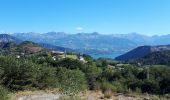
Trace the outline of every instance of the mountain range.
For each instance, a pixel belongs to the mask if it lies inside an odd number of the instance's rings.
[[[13,42],[18,43],[22,41],[10,35],[6,34],[0,34],[0,43],[6,43]]]
[[[75,51],[69,48],[68,48],[57,46],[52,45],[43,43],[33,43],[35,42],[21,40],[15,37],[8,34],[0,34],[0,50],[5,50],[10,51],[12,47],[13,50],[15,48],[16,50],[16,46],[18,48],[22,48],[22,52],[24,49],[28,49],[25,51],[30,51],[30,52],[42,50],[40,49],[44,48],[52,50],[60,51],[65,52],[65,50],[68,52],[75,52]]]
[[[38,33],[30,32],[28,33],[16,33],[10,34],[15,37],[16,37],[21,40],[26,41],[32,41],[37,43],[48,44],[55,46],[63,47],[72,49],[73,50],[83,53],[88,54],[95,58],[103,57],[108,58],[114,58],[125,53],[130,51],[139,46],[148,45],[163,45],[170,44],[169,38],[170,40],[170,35],[154,36],[147,36],[136,33],[124,34],[100,34],[96,32],[90,33],[84,33],[70,34],[62,32],[58,32]]]

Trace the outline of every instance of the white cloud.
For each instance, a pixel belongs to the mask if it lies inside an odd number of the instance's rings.
[[[79,31],[83,31],[85,29],[82,27],[76,27],[76,30]]]

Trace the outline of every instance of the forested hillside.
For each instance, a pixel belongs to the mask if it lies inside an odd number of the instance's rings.
[[[160,51],[151,53],[139,59],[128,61],[131,63],[138,63],[146,65],[146,64],[149,65],[156,65],[154,64],[159,65],[170,65],[170,51],[169,50],[167,51]]]
[[[146,56],[152,53],[159,52],[169,51],[170,49],[170,45],[158,45],[154,46],[140,46],[126,53],[115,58],[116,60],[123,61],[128,61],[138,59]],[[161,58],[161,55],[160,56]]]

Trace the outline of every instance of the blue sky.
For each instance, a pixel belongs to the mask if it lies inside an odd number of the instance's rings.
[[[0,0],[0,31],[3,32],[42,32],[40,33],[51,31],[63,31],[68,33],[87,32],[92,32],[96,31],[103,34],[114,34],[119,33],[124,34],[132,32],[137,32],[143,34],[149,35],[158,34],[158,35],[165,34],[170,34],[170,0]]]

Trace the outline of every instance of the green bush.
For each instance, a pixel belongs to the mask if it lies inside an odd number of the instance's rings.
[[[104,81],[101,86],[101,88],[103,92],[108,91],[116,92],[116,87],[110,83],[106,81]]]
[[[36,72],[36,69],[35,71],[36,67],[35,64],[32,63],[26,60],[19,61],[14,58],[10,57],[3,57],[5,58],[0,58],[1,59],[0,62],[0,66],[3,70],[3,74],[1,76],[2,81],[1,79],[2,84],[3,84],[8,88],[14,90],[21,90],[31,87],[36,78],[35,79],[36,75],[35,76]]]
[[[122,85],[124,84],[118,81],[115,81],[111,83],[114,85],[112,86],[116,87],[116,92],[121,93],[127,93],[128,91],[127,87],[124,85]]]
[[[95,88],[95,85],[97,81],[97,80],[101,74],[102,72],[101,68],[97,67],[96,64],[97,63],[91,63],[89,64],[88,64],[84,67],[83,72],[85,73],[87,80],[89,89],[92,90],[96,89]]]
[[[51,67],[47,67],[49,66],[45,64],[46,65],[42,65],[38,66],[38,69],[40,70],[37,71],[36,80],[34,83],[34,86],[40,88],[40,89],[50,87],[57,87],[58,83],[57,85],[56,71],[56,69]]]
[[[145,92],[150,93],[159,93],[160,88],[159,87],[159,83],[152,80],[145,80],[141,87],[142,92],[145,93]]]
[[[73,94],[77,93],[81,91],[83,91],[87,88],[87,84],[86,79],[84,73],[79,70],[72,70],[64,68],[60,67],[62,68],[58,68],[57,72],[56,76],[57,74],[57,78],[60,86],[59,87],[62,91],[63,92],[67,94]]]
[[[8,92],[4,87],[0,86],[0,100],[8,100],[9,99]]]
[[[84,64],[78,60],[73,59],[69,58],[64,58],[66,59],[63,59],[57,63],[55,67],[64,67],[68,69],[82,69],[84,66]]]
[[[0,60],[0,68],[4,71],[0,71],[2,72],[0,75],[1,79],[1,83],[8,88],[12,90],[25,90],[33,88],[33,87],[38,88],[42,88],[46,87],[53,86],[56,84],[56,80],[55,69],[46,65],[38,65],[34,63],[31,61],[25,59],[21,60],[18,60],[13,57],[1,57]]]

